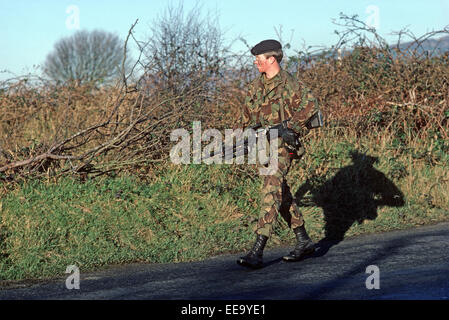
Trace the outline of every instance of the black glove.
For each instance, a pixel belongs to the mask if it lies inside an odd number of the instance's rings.
[[[289,146],[295,149],[298,149],[301,145],[301,143],[299,139],[299,135],[293,130],[289,128],[283,127],[282,128],[280,134],[284,142]]]

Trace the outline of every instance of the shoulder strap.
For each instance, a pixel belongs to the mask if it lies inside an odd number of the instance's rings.
[[[280,110],[281,122],[284,126],[285,117],[284,104],[284,97],[282,97],[280,105]],[[284,85],[284,88],[286,84],[287,86],[288,79],[286,74],[282,73]],[[284,70],[280,71],[283,72],[283,71]]]

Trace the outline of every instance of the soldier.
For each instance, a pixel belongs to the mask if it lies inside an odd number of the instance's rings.
[[[281,44],[275,40],[265,40],[253,47],[250,52],[255,56],[255,64],[261,74],[250,84],[243,108],[243,127],[260,123],[265,127],[278,124],[285,119],[291,119],[288,123],[288,128],[293,130],[300,136],[306,133],[306,122],[318,108],[318,104],[308,89],[291,75],[280,67],[283,54]],[[263,251],[281,208],[282,200],[282,190],[288,189],[287,175],[294,159],[300,159],[304,152],[304,147],[295,150],[291,149],[282,138],[278,138],[278,168],[275,174],[265,176],[261,196],[261,209],[256,230],[257,239],[253,247],[247,255],[237,260],[238,264],[254,268],[260,268],[263,264]],[[282,258],[286,261],[298,261],[306,255],[314,252],[314,244],[308,235],[304,226],[304,221],[296,203],[292,200],[287,209],[287,217],[283,216],[294,232],[297,240],[294,250]]]

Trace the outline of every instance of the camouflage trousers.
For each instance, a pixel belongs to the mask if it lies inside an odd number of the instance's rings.
[[[290,228],[294,229],[304,224],[303,217],[295,201],[291,194],[289,184],[287,177],[294,159],[299,159],[305,151],[302,149],[295,152],[284,147],[283,143],[279,143],[278,154],[278,167],[276,171],[273,175],[265,175],[263,185],[261,192],[261,209],[256,229],[256,233],[260,235],[270,236],[279,214],[287,222]]]

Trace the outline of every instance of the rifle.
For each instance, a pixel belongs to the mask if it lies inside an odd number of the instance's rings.
[[[299,135],[291,129],[287,128],[288,122],[292,119],[287,119],[280,123],[270,127],[264,128],[260,123],[248,128],[254,130],[256,134],[256,139],[262,135],[266,135],[268,139],[271,130],[277,130],[279,138],[280,136],[288,146],[296,150],[302,146]],[[317,128],[323,126],[323,116],[320,109],[309,118],[305,124],[306,128],[311,129]],[[237,144],[237,145],[233,143],[232,148],[232,153],[233,157],[242,155],[247,155],[251,146],[249,146],[248,137],[245,137],[243,143],[244,144]],[[222,143],[221,150],[221,156],[225,155],[225,151],[228,146]],[[207,156],[202,160],[206,160],[217,155],[213,152]]]
[[[323,120],[323,116],[320,110],[319,110],[313,114],[307,121],[306,123],[306,127],[310,130],[315,128],[322,127],[324,124]]]

